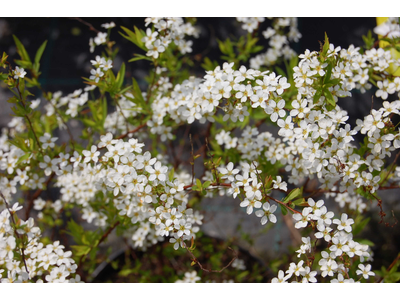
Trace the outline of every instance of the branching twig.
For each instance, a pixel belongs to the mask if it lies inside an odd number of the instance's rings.
[[[89,251],[88,253],[93,250],[93,248],[98,246],[105,240],[115,227],[119,225],[120,223],[120,221],[117,221],[117,222],[110,226],[104,233],[101,237],[99,241],[95,244],[91,246]],[[82,264],[84,259],[87,255],[86,253],[86,255],[82,255],[79,261],[77,269],[80,270],[81,264]]]
[[[198,265],[203,271],[208,272],[220,273],[230,266],[233,262],[236,258],[237,260],[238,254],[230,247],[228,247],[234,254],[235,255],[231,261],[225,266],[222,269],[218,270],[213,270],[204,268],[187,246],[185,242],[183,240],[182,243],[184,247],[188,252],[192,258],[192,261]]]

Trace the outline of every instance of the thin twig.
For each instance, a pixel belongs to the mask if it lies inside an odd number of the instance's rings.
[[[72,19],[76,20],[85,25],[89,27],[89,30],[95,31],[97,33],[101,32],[100,31],[96,29],[95,29],[93,25],[85,21],[78,17],[72,17],[69,19]]]
[[[397,256],[387,269],[386,272],[388,272],[395,266],[397,262],[400,258],[400,252]],[[380,283],[382,282],[384,278],[383,277],[377,282]]]
[[[189,249],[184,241],[182,241],[182,243],[184,247],[188,252],[192,258],[193,262],[195,262],[203,271],[208,272],[220,273],[230,266],[233,262],[236,258],[237,260],[238,254],[230,247],[228,247],[234,254],[235,255],[231,261],[225,266],[222,269],[218,270],[213,270],[204,268],[194,255]]]
[[[194,170],[194,160],[195,162],[193,147],[192,137],[191,134],[189,135],[191,147],[191,153],[193,161],[191,164],[193,166],[191,167],[192,173],[192,186],[194,183],[194,179],[195,175]]]
[[[145,123],[141,125],[140,125],[136,128],[127,132],[126,133],[121,135],[115,138],[118,139],[122,139],[129,135],[129,134],[134,133],[138,131],[142,128],[146,126],[147,124]]]
[[[104,233],[101,237],[99,241],[95,244],[91,246],[89,251],[88,253],[93,250],[93,248],[98,246],[105,240],[115,227],[119,225],[120,223],[120,221],[117,221],[117,222],[110,226]],[[81,264],[83,263],[83,259],[88,255],[86,254],[87,255],[82,255],[79,261],[77,269],[80,270]]]

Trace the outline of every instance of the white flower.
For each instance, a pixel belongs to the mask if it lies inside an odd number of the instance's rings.
[[[273,213],[276,211],[277,207],[276,205],[271,205],[267,202],[262,205],[263,210],[257,210],[255,213],[257,217],[261,217],[261,224],[264,225],[268,222],[268,220],[272,222],[272,223],[276,223],[277,219],[275,215]]]
[[[371,276],[375,276],[375,273],[371,271],[371,265],[369,264],[366,266],[362,265],[364,264],[359,264],[358,266],[360,270],[357,270],[356,273],[358,275],[362,275],[366,279],[370,278],[368,277]]]
[[[336,219],[335,220],[334,218],[333,223],[338,225],[338,230],[344,230],[350,233],[352,231],[352,227],[351,226],[354,222],[354,220],[352,219],[348,219],[348,218],[347,214],[343,213],[342,212],[341,219],[342,220]]]
[[[85,156],[84,161],[86,163],[91,162],[89,161],[93,160],[93,162],[98,162],[98,156],[101,154],[99,153],[101,152],[97,151],[97,147],[96,145],[92,145],[90,151],[86,150],[83,150],[82,153]]]
[[[161,180],[159,181],[164,181],[167,179],[167,175],[166,174],[168,170],[168,167],[164,166],[161,165],[161,162],[157,161],[154,165],[154,168],[150,166],[146,166],[145,170],[149,173],[150,173],[149,180],[149,181],[153,181],[156,179]]]
[[[99,32],[95,38],[94,37],[94,42],[96,45],[100,45],[106,42],[107,33],[105,33]]]
[[[14,79],[23,78],[25,78],[23,77],[27,74],[25,70],[24,72],[24,68],[19,68],[17,65],[14,71]]]

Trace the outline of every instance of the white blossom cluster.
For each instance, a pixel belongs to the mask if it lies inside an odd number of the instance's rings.
[[[254,69],[259,69],[263,66],[269,67],[273,65],[277,62],[279,58],[283,57],[285,59],[289,60],[293,57],[296,56],[296,52],[288,45],[292,42],[298,42],[301,37],[301,33],[298,31],[297,24],[297,18],[290,17],[292,18],[275,18],[273,21],[272,27],[268,27],[265,31],[262,32],[264,38],[269,40],[268,44],[270,46],[266,52],[261,54],[256,55],[255,57],[250,59],[250,67]]]
[[[148,27],[151,23],[154,28],[147,28],[146,35],[142,40],[149,51],[145,54],[157,59],[160,53],[164,52],[170,43],[174,43],[182,54],[191,53],[192,51],[192,47],[193,41],[185,39],[185,35],[198,37],[199,33],[198,29],[194,27],[191,23],[185,22],[183,18],[175,17],[161,18],[159,17],[145,18],[145,26]]]
[[[144,144],[133,138],[126,142],[120,139],[113,139],[113,134],[109,133],[101,137],[98,145],[92,145],[89,151],[84,149],[81,156],[77,151],[71,159],[67,154],[59,154],[64,157],[68,156],[65,165],[61,165],[58,158],[49,168],[58,175],[56,186],[61,187],[61,202],[74,203],[82,207],[83,219],[98,226],[105,226],[107,222],[106,211],[102,212],[93,208],[91,204],[101,192],[106,197],[112,193],[112,200],[120,215],[129,218],[132,223],[132,229],[129,233],[134,247],[144,249],[160,241],[160,237],[170,236],[176,248],[186,240],[190,240],[199,229],[195,224],[201,225],[202,216],[186,206],[188,199],[183,188],[185,184],[176,179],[171,182],[168,178],[168,168],[148,152],[141,154]],[[99,153],[105,149],[104,154]]]
[[[112,62],[112,60],[107,60],[103,57],[101,57],[97,55],[95,60],[91,60],[91,64],[95,67],[95,69],[90,70],[91,76],[88,78],[94,80],[97,84],[99,80],[99,79],[105,75],[104,71],[105,72],[113,67]]]
[[[279,97],[289,85],[286,79],[273,73],[267,75],[251,69],[247,70],[243,67],[233,73],[249,74],[247,78],[263,74],[263,80],[256,80],[256,85],[252,86],[249,81],[247,85],[236,86],[235,97],[245,104],[249,100],[253,108],[261,107],[280,128],[278,133],[283,139],[276,139],[268,133],[258,134],[256,127],[243,132],[242,138],[230,137],[227,133],[222,131],[216,136],[219,144],[224,144],[227,149],[235,147],[243,154],[243,158],[253,160],[265,149],[264,156],[274,164],[277,160],[286,165],[285,170],[290,172],[289,183],[297,184],[304,178],[316,174],[323,188],[348,192],[349,196],[354,196],[357,188],[363,186],[373,193],[377,189],[380,176],[372,176],[373,170],[381,171],[385,156],[389,156],[391,151],[399,147],[398,139],[400,135],[388,132],[386,124],[390,124],[389,115],[398,113],[400,102],[396,101],[390,103],[386,101],[378,111],[374,110],[363,121],[357,120],[357,125],[353,130],[346,122],[348,113],[337,106],[329,112],[324,105],[325,96],[321,96],[318,102],[314,104],[314,96],[316,92],[312,84],[326,74],[327,63],[321,65],[317,57],[317,52],[306,51],[302,56],[298,67],[294,67],[294,79],[298,92],[297,99],[291,102],[292,110],[286,111],[287,102]],[[364,70],[382,72],[378,66],[386,67],[392,62],[390,52],[370,50],[363,55],[353,45],[346,49],[330,45],[327,55],[337,57],[336,64],[332,69],[331,79],[337,79],[338,83],[329,88],[336,102],[339,97],[351,96],[350,91],[355,88],[366,87],[367,81],[363,82],[361,74],[367,74]],[[371,153],[364,159],[354,152],[356,146],[351,144],[354,135],[360,132],[368,137]],[[225,85],[225,81],[218,83],[228,77],[225,73],[229,65],[225,64],[222,71],[218,68],[206,75],[207,81],[199,86],[206,85],[208,81],[215,82],[210,89],[212,91],[214,86]],[[230,114],[228,108],[223,121],[229,118],[237,122],[238,110]],[[393,84],[397,87],[389,92],[400,91],[395,78]],[[357,200],[357,209],[361,211],[364,205]],[[368,166],[367,170],[357,171],[364,165]],[[233,97],[233,92],[223,96]],[[340,180],[340,187],[334,186]],[[220,95],[226,91],[221,88]]]
[[[274,204],[270,205],[269,201],[262,203],[267,192],[262,185],[261,178],[261,171],[257,169],[258,163],[254,161],[249,164],[245,162],[242,162],[240,168],[234,168],[232,161],[225,166],[218,167],[218,171],[223,175],[219,179],[229,182],[230,186],[226,193],[234,198],[238,196],[243,197],[242,201],[240,202],[240,206],[246,209],[247,214],[252,214],[253,209],[262,208],[262,209],[255,211],[255,215],[261,218],[261,224],[264,225],[269,221],[276,224],[277,219],[274,213],[278,207]],[[283,182],[281,177],[277,176],[276,180],[273,180],[273,188],[285,191],[287,191],[287,184]]]
[[[330,276],[334,278],[330,282],[355,282],[348,274],[350,264],[359,256],[360,262],[372,259],[368,245],[361,244],[353,240],[352,229],[353,219],[349,218],[347,214],[343,213],[340,219],[335,219],[333,212],[327,210],[323,200],[315,201],[310,197],[307,202],[308,206],[303,209],[301,214],[293,214],[293,217],[296,222],[294,227],[298,229],[306,227],[312,222],[318,231],[314,235],[318,242],[324,240],[329,246],[326,250],[321,252],[322,258],[318,261],[319,271],[313,271],[305,261],[301,260],[297,263],[290,263],[289,269],[285,271],[280,270],[277,277],[271,280],[273,282],[286,282],[295,275],[294,282],[300,281],[305,283],[310,282],[317,282],[316,276],[319,272],[322,277]],[[310,237],[303,237],[300,249],[296,251],[299,258],[303,255],[309,260],[306,253],[312,253],[314,242]],[[371,270],[371,265],[367,265],[359,264],[359,269],[356,273],[366,279],[375,275]]]
[[[53,93],[52,98],[44,107],[46,111],[46,115],[49,116],[56,115],[60,129],[66,129],[65,125],[62,120],[57,111],[62,108],[68,107],[65,112],[68,115],[75,118],[78,114],[79,110],[88,100],[88,91],[92,88],[85,88],[85,90],[79,89],[65,96],[62,96],[62,92],[60,91]]]
[[[400,26],[398,22],[398,17],[389,17],[386,22],[384,22],[373,29],[375,33],[388,38],[396,38],[400,37]]]
[[[250,33],[251,33],[258,28],[259,24],[265,21],[265,18],[263,17],[238,17],[236,18],[238,22],[243,23],[242,28],[243,29]]]
[[[142,109],[133,102],[129,100],[134,98],[133,94],[127,93],[121,96],[118,100],[118,106],[116,106],[116,110],[107,114],[106,119],[104,125],[105,130],[110,133],[115,134],[118,132],[124,132],[127,130],[133,130],[134,126],[131,124],[126,122],[126,119],[137,116]]]
[[[106,43],[108,34],[107,32],[98,32],[96,37],[94,38],[90,38],[89,43],[90,49],[90,53],[93,53],[95,49],[95,47]],[[114,22],[109,22],[111,23],[106,23],[101,25],[102,28],[109,29],[113,28],[116,26]]]
[[[232,120],[234,122],[238,121],[242,122],[249,114],[247,103],[250,103],[252,108],[262,107],[268,115],[272,115],[271,118],[275,123],[278,117],[284,113],[283,106],[285,102],[280,96],[290,85],[285,77],[278,76],[274,73],[262,72],[258,71],[241,66],[238,70],[232,70],[233,64],[224,63],[222,68],[218,67],[213,71],[207,71],[203,81],[193,77],[175,86],[170,96],[166,96],[165,93],[159,93],[157,97],[152,104],[153,114],[151,122],[152,132],[160,134],[165,133],[165,139],[172,139],[172,135],[168,134],[170,131],[165,124],[167,118],[172,119],[177,125],[182,122],[186,122],[190,124],[197,120],[201,123],[205,123],[206,121],[215,122],[215,116],[218,110],[224,114],[222,121]]]
[[[64,251],[64,246],[58,241],[45,245],[39,241],[41,234],[41,230],[34,226],[34,221],[32,217],[25,221],[21,220],[15,225],[11,219],[10,211],[13,214],[23,208],[15,203],[12,208],[3,210],[0,214],[0,279],[2,283],[21,282],[80,282],[80,275],[70,276],[76,272],[77,265],[71,257],[72,251]],[[21,239],[25,240],[23,250],[21,247]]]

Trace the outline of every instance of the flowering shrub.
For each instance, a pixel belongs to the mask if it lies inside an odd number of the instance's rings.
[[[7,53],[2,54],[0,78],[15,95],[7,101],[13,104],[13,120],[2,131],[0,139],[0,277],[2,282],[77,282],[89,280],[99,261],[101,245],[115,229],[133,251],[149,251],[154,245],[164,242],[191,262],[192,269],[171,276],[171,282],[202,282],[201,273],[235,271],[239,282],[246,267],[235,249],[230,247],[232,257],[223,268],[211,270],[196,254],[203,251],[197,242],[205,218],[200,209],[202,199],[226,196],[260,220],[260,226],[274,225],[278,219],[291,216],[287,225],[301,236],[294,252],[297,259],[274,265],[272,282],[349,282],[398,281],[397,258],[388,269],[371,270],[372,252],[369,241],[356,238],[368,222],[365,212],[378,204],[380,221],[388,226],[378,190],[399,188],[400,170],[395,164],[399,154],[389,163],[389,159],[400,146],[400,133],[393,119],[400,114],[400,78],[395,75],[400,62],[395,56],[399,47],[399,20],[390,18],[375,29],[380,38],[375,41],[372,35],[364,37],[365,48],[351,46],[346,49],[330,43],[327,35],[320,49],[297,54],[290,46],[301,38],[296,18],[278,18],[271,20],[272,26],[259,34],[258,29],[265,18],[240,18],[236,19],[248,34],[232,40],[218,41],[224,63],[219,65],[207,58],[203,59],[204,74],[198,78],[190,72],[193,65],[187,55],[192,53],[193,40],[200,36],[194,19],[172,18],[145,18],[145,29],[118,27],[119,34],[134,44],[137,52],[128,62],[150,61],[147,90],[141,89],[136,79],[126,75],[125,63],[114,73],[114,61],[117,51],[110,35],[119,24],[109,23],[102,26],[107,32],[100,32],[88,42],[91,54],[99,48],[104,52],[90,60],[93,67],[78,90],[71,94],[45,91],[39,83],[41,58],[46,48],[46,41],[37,51],[33,60],[17,37],[14,38],[20,59],[9,63]],[[365,91],[376,88],[375,97],[384,100],[380,109],[373,109],[352,129],[347,111],[341,108],[341,98],[350,98],[353,90]],[[56,228],[62,228],[74,241],[70,251],[47,235]],[[204,133],[196,136],[179,134],[180,130],[194,123],[204,126]],[[72,121],[84,126],[80,136],[85,142],[79,144],[70,128]],[[69,140],[61,144],[55,132],[65,132]],[[257,41],[267,38],[269,47],[265,53]],[[58,188],[57,196],[51,198],[44,193],[51,188]],[[38,100],[33,94],[34,89],[43,92]],[[355,135],[362,135],[364,141],[356,143]],[[200,146],[194,152],[194,138]],[[332,209],[336,201],[341,211]],[[387,42],[382,48],[378,47],[379,41]],[[182,151],[186,151],[189,158],[186,162]],[[199,164],[205,173],[198,174]]]

